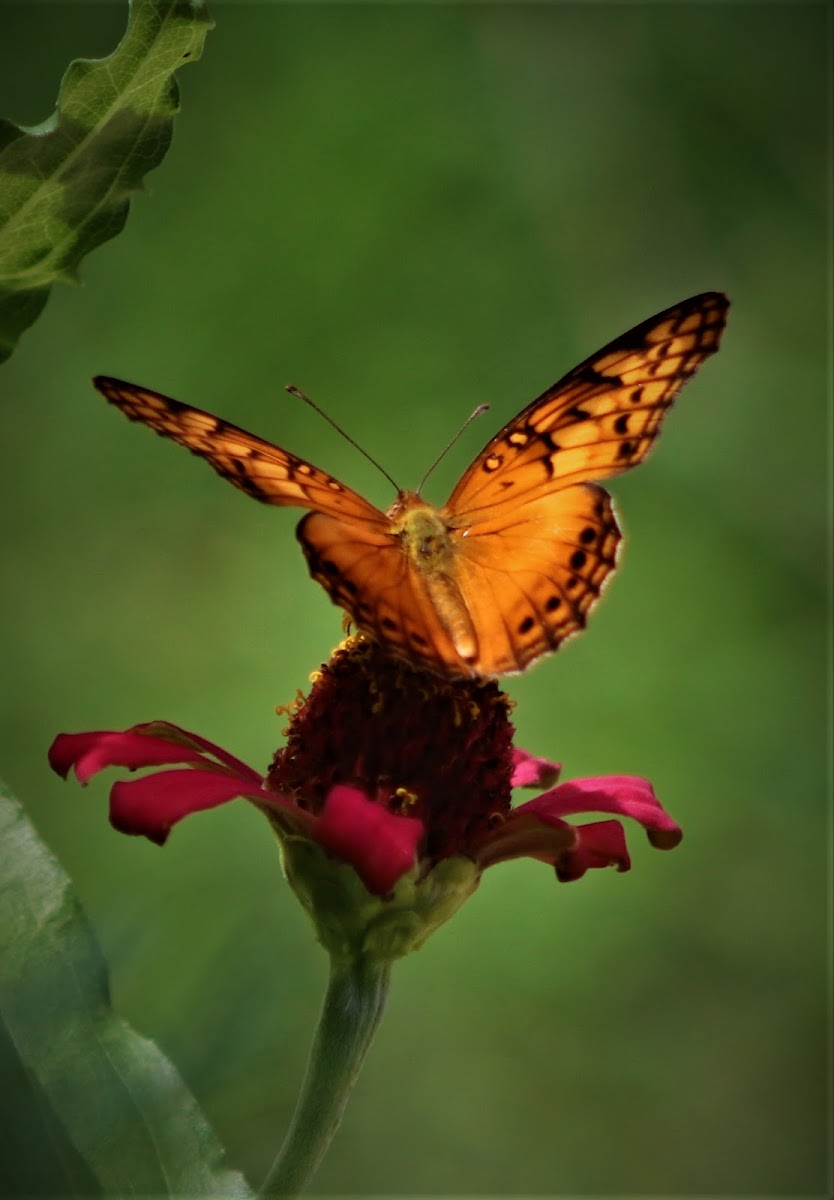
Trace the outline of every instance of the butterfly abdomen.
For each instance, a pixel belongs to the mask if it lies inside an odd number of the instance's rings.
[[[477,657],[478,641],[471,616],[456,578],[455,563],[456,539],[448,523],[437,509],[413,493],[402,493],[389,513],[392,533],[398,538],[407,558],[422,578],[432,607],[461,661],[460,673],[467,673],[466,665]]]

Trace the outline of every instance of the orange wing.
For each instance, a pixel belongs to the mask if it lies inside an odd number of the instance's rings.
[[[273,505],[304,507],[381,530],[389,525],[384,514],[358,494],[315,466],[256,436],[204,411],[190,407],[159,393],[109,377],[97,376],[93,381],[95,387],[130,419],[145,424],[159,434],[173,440],[208,462],[222,477],[257,500]]]
[[[378,638],[396,656],[451,675],[466,674],[423,578],[408,559],[400,540],[393,532],[390,518],[333,477],[284,450],[224,420],[153,391],[101,375],[92,381],[98,390],[132,420],[143,423],[162,436],[168,437],[207,461],[225,479],[254,498],[269,504],[306,507],[312,510],[298,525],[297,531],[312,577],[324,587],[334,603],[345,609],[357,626]]]
[[[554,651],[569,637],[584,628],[589,613],[615,566],[621,537],[610,496],[600,486],[585,484],[526,502],[505,519],[474,525],[456,545],[456,563],[459,586],[477,634],[477,648],[466,665],[476,675],[499,675],[521,671],[543,655]]]
[[[491,440],[460,479],[444,509],[455,522],[466,524],[489,517],[487,511],[496,505],[501,513],[525,500],[576,484],[611,477],[642,462],[654,441],[664,415],[685,382],[718,347],[730,302],[722,294],[711,292],[692,297],[639,324],[576,367],[524,409]]]
[[[203,458],[225,479],[259,501],[278,506],[299,506],[314,510],[297,528],[313,574],[335,602],[345,608],[357,624],[386,640],[387,609],[378,594],[392,591],[387,580],[402,576],[403,551],[398,540],[392,536],[389,519],[381,511],[339,481],[304,460],[221,419],[150,390],[107,377],[96,377],[93,382],[100,392],[132,420],[139,421]],[[329,536],[316,541],[317,526],[310,526],[312,542],[302,534],[306,519],[318,521]],[[355,584],[352,572],[358,572],[359,584]]]
[[[453,533],[456,579],[478,640],[465,662],[466,673],[488,675],[519,671],[581,629],[615,565],[620,535],[609,495],[591,482],[617,474],[643,461],[655,438],[666,409],[703,360],[717,350],[729,303],[720,293],[707,293],[688,299],[635,327],[574,369],[539,397],[494,437],[466,471],[441,512]]]

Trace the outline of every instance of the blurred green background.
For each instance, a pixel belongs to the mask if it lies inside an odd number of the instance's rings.
[[[135,202],[125,232],[85,262],[82,288],[61,287],[2,373],[2,769],[69,870],[105,946],[119,1009],[172,1056],[253,1184],[265,1173],[292,1112],[326,971],[261,818],[243,803],[184,823],[164,850],[114,834],[106,822],[107,778],[83,792],[49,775],[44,752],[56,731],[116,727],[160,716],[202,733],[255,765],[266,765],[284,723],[274,716],[340,637],[339,613],[309,580],[292,532],[299,513],[254,505],[193,459],[112,412],[88,383],[98,371],[134,380],[220,414],[319,463],[385,507],[391,490],[355,452],[281,388],[290,380],[306,390],[408,486],[478,402],[493,406],[435,476],[427,495],[438,503],[489,434],[568,368],[634,323],[701,289],[726,289],[733,303],[723,349],[685,390],[648,465],[613,484],[629,539],[618,575],[585,636],[509,685],[522,746],[565,761],[565,774],[647,774],[687,835],[674,854],[657,854],[633,831],[634,870],[560,887],[545,866],[523,861],[492,871],[463,913],[396,971],[389,1013],[316,1188],[322,1193],[824,1193],[826,1144],[827,566],[828,114],[828,5],[218,5],[203,60],[180,73],[183,103],[170,155]],[[123,5],[3,6],[0,111],[25,124],[47,117],[69,58],[109,53],[125,28]]]

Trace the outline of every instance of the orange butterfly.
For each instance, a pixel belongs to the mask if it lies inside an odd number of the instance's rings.
[[[643,460],[655,439],[665,412],[685,382],[718,346],[730,302],[721,293],[709,292],[687,299],[637,326],[576,367],[523,410],[492,439],[463,474],[446,504],[439,510],[412,491],[401,491],[386,513],[320,469],[219,418],[143,388],[108,377],[95,377],[96,388],[123,412],[206,459],[222,477],[261,502],[310,508],[296,529],[312,575],[360,628],[374,636],[395,656],[449,677],[490,676],[521,671],[581,629],[615,563],[620,535],[609,494],[593,481],[618,474]]]

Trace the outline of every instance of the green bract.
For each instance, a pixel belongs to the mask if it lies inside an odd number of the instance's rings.
[[[444,859],[418,880],[419,866],[402,876],[389,896],[379,897],[368,891],[353,867],[332,858],[317,843],[301,837],[283,836],[281,842],[284,870],[289,883],[313,921],[319,939],[334,961],[348,961],[363,958],[378,962],[392,961],[418,949],[435,930],[452,916],[477,887],[481,873],[475,863],[462,855]]]

